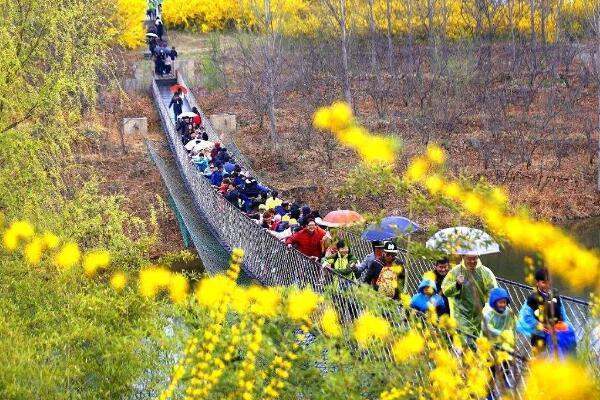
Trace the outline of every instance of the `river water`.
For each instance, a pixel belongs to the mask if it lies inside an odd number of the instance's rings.
[[[482,260],[485,265],[489,267],[499,276],[520,282],[524,282],[524,266],[523,257],[529,254],[509,246],[504,248],[502,253],[493,255],[483,256]],[[574,237],[582,244],[589,248],[600,249],[600,217],[596,217],[573,221],[563,224],[563,228]],[[582,297],[586,297],[587,293],[575,292],[571,290],[559,281],[555,281],[555,285],[559,288],[561,293]]]

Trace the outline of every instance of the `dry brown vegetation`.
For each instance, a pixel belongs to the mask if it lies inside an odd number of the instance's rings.
[[[431,140],[441,143],[450,153],[449,167],[453,174],[485,179],[508,188],[515,202],[527,205],[541,218],[566,219],[600,214],[600,194],[596,191],[597,111],[597,77],[594,65],[588,62],[593,47],[574,43],[548,44],[533,51],[528,43],[506,44],[447,44],[433,60],[431,48],[421,45],[397,44],[393,70],[378,64],[378,79],[362,66],[369,65],[367,47],[357,39],[351,47],[352,92],[355,110],[361,122],[373,131],[398,136],[404,144],[401,166],[413,155],[419,153]],[[350,171],[358,165],[356,155],[336,145],[331,137],[311,128],[311,117],[317,107],[344,97],[339,80],[339,61],[335,42],[319,41],[277,42],[275,110],[276,142],[272,140],[268,110],[268,81],[265,77],[264,40],[225,36],[217,47],[213,36],[204,64],[209,61],[220,73],[206,72],[203,85],[196,88],[197,97],[207,113],[230,112],[238,115],[237,144],[274,186],[290,191],[290,195],[325,208],[350,207],[370,211],[377,206],[368,202],[353,204],[338,195],[338,188]],[[388,198],[389,211],[403,211],[402,199]],[[214,79],[219,79],[221,88],[214,88]],[[381,45],[377,57],[384,59]]]
[[[98,109],[88,115],[87,128],[84,138],[78,142],[74,149],[76,160],[85,166],[92,167],[95,175],[101,179],[101,189],[105,194],[120,195],[124,197],[124,208],[133,215],[149,221],[151,217],[151,208],[156,211],[158,227],[158,241],[152,249],[151,258],[156,259],[166,253],[183,249],[183,244],[176,219],[167,202],[167,193],[158,171],[148,154],[141,135],[126,137],[123,148],[121,138],[122,120],[126,117],[147,117],[149,124],[147,139],[164,144],[164,136],[153,104],[149,96],[132,94],[128,95],[114,91],[102,91]]]

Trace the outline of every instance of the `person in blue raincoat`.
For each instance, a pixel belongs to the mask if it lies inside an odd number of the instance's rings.
[[[411,299],[410,307],[424,313],[428,312],[431,308],[435,309],[437,314],[440,315],[444,313],[444,302],[441,296],[437,292],[437,286],[435,281],[425,278],[420,283],[416,294]]]
[[[517,325],[517,331],[529,337],[533,347],[538,349],[552,351],[556,348],[559,355],[568,354],[575,351],[576,345],[576,339],[573,327],[569,322],[561,298],[552,288],[547,268],[540,268],[535,273],[536,286],[534,291],[520,309]]]
[[[501,350],[506,354],[501,358],[498,357],[499,352],[494,352],[495,356],[495,363],[491,367],[491,372],[495,377],[499,372],[507,388],[512,388],[515,384],[511,370],[512,353],[514,352],[515,342],[515,325],[516,321],[515,316],[512,310],[509,306],[510,302],[510,296],[505,288],[497,287],[490,290],[489,300],[483,309],[482,332],[482,336],[487,338],[491,344],[495,346],[496,350]]]

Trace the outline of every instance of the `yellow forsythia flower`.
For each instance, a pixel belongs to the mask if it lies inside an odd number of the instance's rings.
[[[117,5],[116,14],[114,17],[118,30],[118,40],[121,45],[128,48],[134,48],[142,44],[144,41],[145,28],[143,24],[144,15],[146,10],[146,1],[142,0],[117,0]]]
[[[342,332],[342,328],[339,322],[338,317],[336,312],[333,308],[329,307],[323,312],[321,320],[321,327],[325,335],[329,337],[337,337],[341,336]]]
[[[436,278],[435,273],[432,271],[428,271],[423,274],[423,279],[425,280],[434,281],[435,283]]]
[[[259,316],[272,317],[276,315],[282,300],[281,299],[281,293],[276,288],[262,288],[257,286],[253,286],[248,291],[248,296],[252,303],[251,307],[251,311]]]
[[[237,264],[241,264],[242,260],[243,262],[244,253],[243,249],[239,248],[234,248],[232,251],[231,255],[232,261],[233,262]]]
[[[411,330],[406,335],[395,342],[393,346],[392,351],[394,358],[397,363],[401,363],[406,361],[412,357],[422,352],[425,345],[425,341],[421,333]]]
[[[85,274],[89,276],[93,276],[100,269],[106,268],[110,262],[110,255],[108,251],[104,250],[97,250],[89,253],[84,256],[83,262],[83,266]]]
[[[292,290],[288,297],[288,305],[287,312],[289,317],[294,320],[303,320],[308,319],[321,301],[321,298],[309,288],[306,288],[300,291],[296,290]]]
[[[230,279],[222,275],[218,275],[210,278],[203,279],[198,286],[195,292],[196,298],[201,305],[211,308],[216,308],[233,292],[233,286]]]
[[[524,394],[525,400],[586,400],[597,398],[598,390],[595,386],[593,378],[586,368],[573,361],[565,360],[540,359],[532,362],[526,380]]]
[[[248,292],[244,287],[234,286],[231,298],[231,306],[234,311],[240,314],[246,313],[250,307],[250,300]]]
[[[478,352],[485,354],[490,352],[492,348],[492,346],[488,339],[484,337],[478,337],[476,340],[476,344]]]
[[[54,264],[58,267],[65,269],[69,269],[75,266],[80,260],[81,254],[79,247],[76,243],[72,242],[66,242],[62,247],[59,252],[55,255],[54,260]]]
[[[427,151],[427,156],[430,161],[435,164],[442,164],[446,161],[446,156],[444,151],[440,146],[433,144],[432,144],[428,146]]]
[[[57,248],[60,243],[60,240],[58,236],[51,232],[47,231],[46,231],[43,236],[44,246],[48,249],[53,249]]]
[[[26,221],[14,221],[8,229],[14,231],[17,236],[22,239],[27,239],[31,238],[34,234],[34,230],[33,225]]]
[[[115,290],[120,291],[124,288],[127,282],[127,278],[123,272],[117,272],[112,275],[110,282],[111,285]]]
[[[400,300],[403,307],[408,309],[409,307],[410,309],[411,297],[411,296],[405,293],[401,293],[400,296]]]
[[[3,244],[6,249],[10,251],[16,250],[21,240],[27,240],[31,238],[34,234],[34,228],[29,222],[25,221],[14,221],[4,233],[3,238]]]
[[[354,327],[354,337],[360,346],[365,347],[370,344],[374,339],[382,340],[388,337],[390,330],[390,325],[385,319],[375,316],[368,312],[364,312],[356,321]]]
[[[151,268],[146,268],[140,271],[138,288],[141,296],[150,298],[155,296],[159,293],[161,289],[166,289],[170,283],[171,277],[171,272],[165,268],[159,267],[149,267]]]
[[[407,169],[405,176],[407,180],[412,181],[419,181],[425,177],[429,169],[429,164],[425,159],[417,158],[410,163]]]
[[[43,240],[40,238],[35,238],[29,243],[25,247],[24,252],[25,258],[28,263],[33,265],[37,265],[40,261],[43,253]]]
[[[433,194],[435,194],[439,193],[442,189],[444,185],[444,181],[437,175],[431,175],[426,178],[424,183],[427,189]]]
[[[189,285],[188,281],[186,277],[180,274],[172,274],[168,285],[169,293],[171,299],[174,303],[178,304],[182,304],[186,300],[189,289]]]

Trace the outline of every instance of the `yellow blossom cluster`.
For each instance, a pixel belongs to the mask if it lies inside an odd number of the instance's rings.
[[[286,352],[284,357],[278,356],[274,357],[269,369],[274,371],[274,375],[263,390],[263,398],[268,399],[274,399],[278,397],[281,391],[285,386],[285,382],[289,377],[293,359],[294,361],[297,357],[294,352],[299,348],[298,344],[294,342],[291,346],[292,350]]]
[[[80,263],[86,276],[92,277],[100,270],[107,268],[111,260],[109,252],[101,249],[91,251],[83,255],[77,243],[70,241],[64,242],[61,247],[61,239],[55,234],[49,231],[37,235],[32,224],[26,221],[14,221],[2,234],[4,248],[11,252],[16,250],[21,246],[23,255],[27,263],[31,265],[39,265],[45,253],[50,253],[52,263],[62,271],[70,270]],[[115,290],[120,291],[126,286],[127,278],[123,272],[115,272],[110,278],[109,282]]]
[[[227,305],[223,304],[217,308],[213,309],[209,312],[209,317],[213,322],[205,329],[201,347],[194,356],[195,364],[191,371],[191,378],[185,392],[184,400],[191,400],[197,398],[203,398],[207,396],[218,381],[225,368],[225,364],[222,359],[212,356],[220,343],[222,333],[227,312]],[[239,336],[232,335],[232,340],[236,336],[239,343]]]
[[[526,380],[524,395],[525,400],[586,400],[597,398],[600,392],[600,388],[596,385],[594,379],[585,368],[571,360],[539,359],[532,362]]]
[[[489,193],[480,193],[464,186],[458,182],[443,176],[439,171],[445,160],[444,152],[439,146],[430,145],[425,156],[416,157],[410,164],[404,176],[407,181],[420,184],[433,195],[441,195],[455,202],[470,214],[481,218],[493,232],[505,237],[514,245],[526,250],[540,253],[548,267],[576,289],[581,289],[587,286],[600,284],[600,256],[595,252],[584,248],[558,228],[546,222],[538,222],[525,215],[511,215],[507,208],[507,197],[503,190],[496,188]]]
[[[488,384],[490,378],[489,365],[481,361],[477,358],[475,353],[470,350],[464,353],[464,367],[462,367],[457,357],[453,353],[446,349],[439,348],[430,354],[435,366],[429,373],[429,378],[431,382],[431,386],[436,388],[436,395],[438,399],[443,400],[482,398],[487,394]],[[482,353],[486,358],[488,354]],[[464,379],[463,374],[467,376]]]
[[[116,30],[119,34],[118,39],[119,44],[127,48],[136,48],[144,42],[145,27],[143,23],[145,11],[146,11],[146,2],[143,0],[116,0],[116,12],[113,17]]]
[[[86,275],[91,276],[95,275],[99,270],[105,268],[109,265],[110,261],[110,255],[108,251],[104,250],[96,250],[98,251],[93,251],[85,255],[83,259],[83,265],[84,271]]]
[[[351,148],[357,152],[365,162],[389,164],[393,163],[400,146],[398,141],[390,137],[379,136],[370,134],[366,129],[358,124],[355,119],[351,108],[347,103],[337,102],[329,107],[320,108],[314,115],[313,123],[314,127],[318,129],[331,131],[341,143]]]
[[[110,284],[116,291],[120,291],[124,289],[127,283],[127,278],[126,276],[123,272],[119,271],[114,273],[110,279]]]
[[[342,327],[340,324],[337,313],[332,307],[326,308],[321,317],[320,324],[322,330],[324,334],[328,337],[334,338],[342,336]]]
[[[56,266],[65,270],[70,269],[77,265],[80,260],[81,256],[81,252],[77,243],[73,242],[66,242],[60,249],[54,258],[54,263]]]
[[[407,398],[414,393],[413,389],[408,385],[401,388],[393,388],[388,391],[383,391],[380,395],[379,400],[401,400]]]
[[[3,235],[3,244],[6,249],[10,251],[15,251],[22,241],[26,241],[33,237],[35,232],[33,226],[29,222],[25,221],[14,221],[5,231]]]
[[[154,298],[161,291],[168,291],[170,297],[173,302],[180,304],[186,301],[187,296],[189,289],[189,284],[186,278],[180,274],[174,273],[163,267],[149,267],[141,270],[139,276],[139,292],[143,297],[150,298]]]
[[[288,295],[287,312],[288,316],[293,320],[298,321],[307,321],[322,300],[323,299],[308,287],[299,291],[294,290]]]
[[[392,349],[392,353],[396,362],[401,363],[410,360],[414,356],[422,352],[425,346],[425,339],[423,338],[423,334],[414,330],[411,330],[402,337],[395,342]]]
[[[355,321],[353,335],[358,344],[362,347],[367,347],[377,340],[384,340],[390,335],[390,325],[386,320],[367,311],[361,314],[359,318]]]
[[[238,381],[238,388],[242,394],[241,397],[244,400],[250,400],[253,398],[256,363],[256,358],[260,348],[263,338],[262,329],[265,322],[264,318],[259,318],[254,325],[250,336],[246,354],[242,363],[241,368],[237,375]]]
[[[185,347],[183,356],[174,368],[172,377],[168,387],[162,392],[158,398],[158,400],[166,400],[172,397],[174,392],[178,385],[181,380],[185,374],[186,370],[186,366],[191,362],[191,355],[195,353],[199,340],[195,337],[191,337],[187,342]]]

